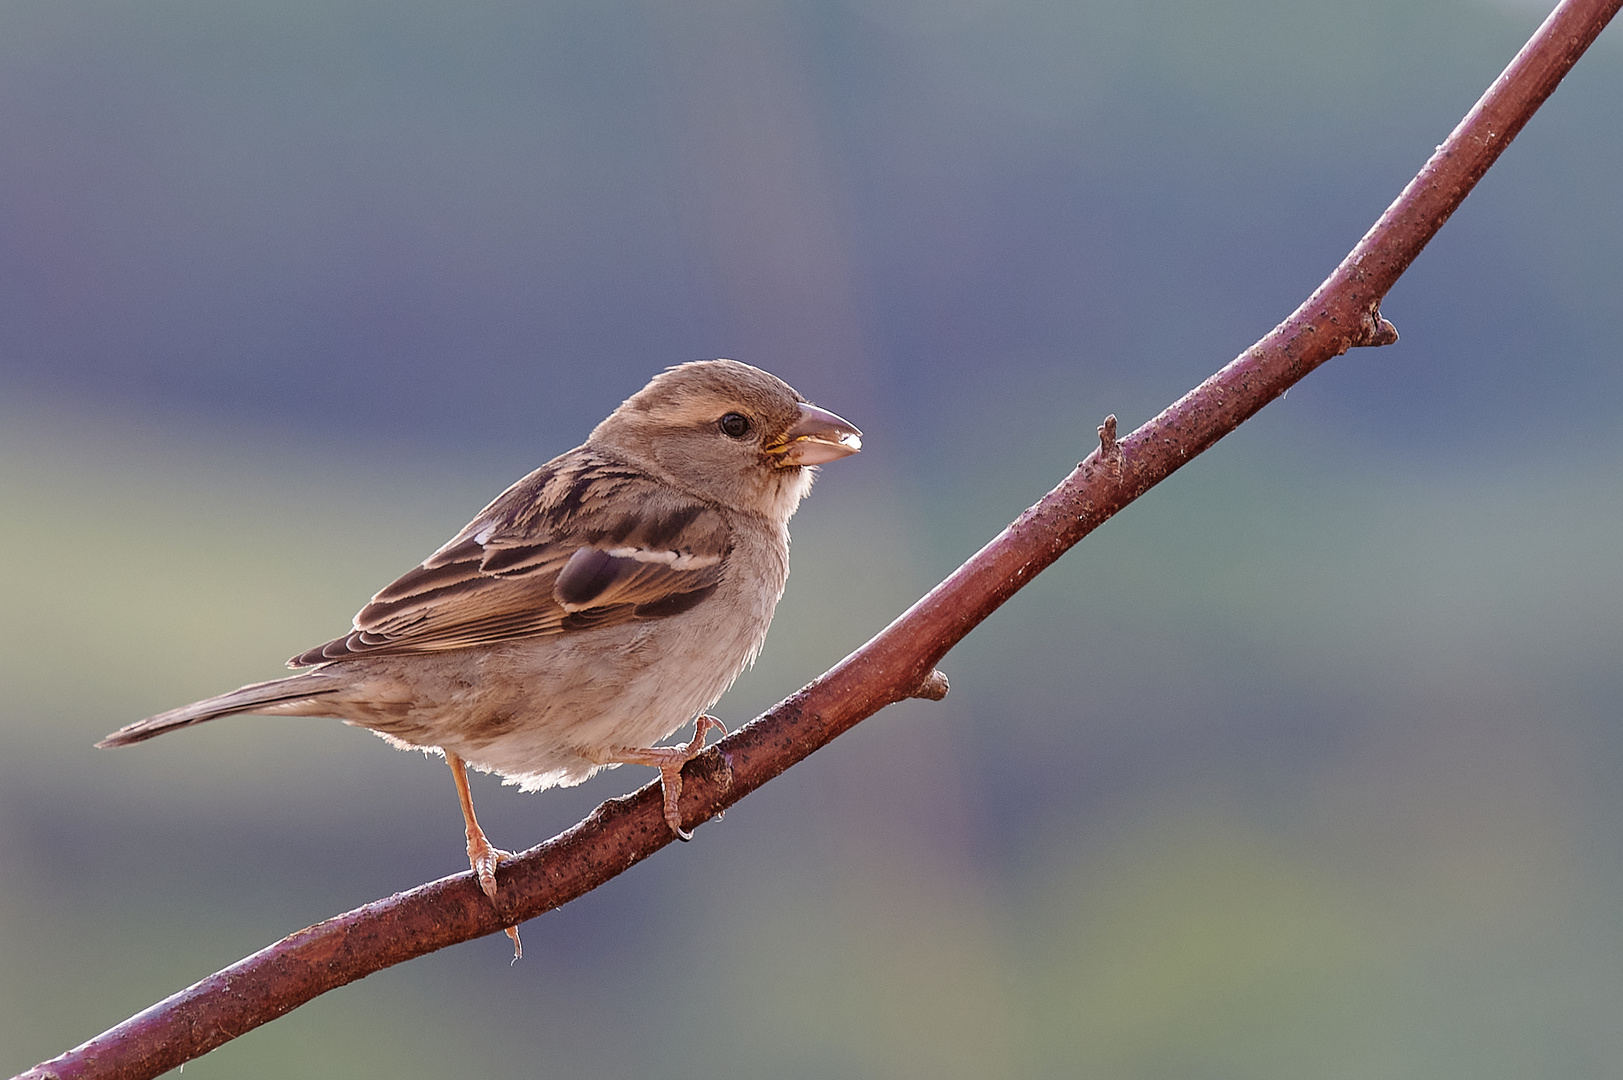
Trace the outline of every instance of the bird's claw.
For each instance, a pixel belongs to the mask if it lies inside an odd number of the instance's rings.
[[[482,891],[494,902],[497,895],[496,869],[501,859],[514,857],[512,852],[497,848],[485,841],[481,845],[470,842],[468,854],[472,870],[480,884]],[[522,958],[522,947],[517,926],[510,926],[504,929],[514,946],[514,962]]]
[[[679,802],[682,790],[681,769],[705,749],[707,736],[714,729],[726,734],[727,729],[718,719],[702,714],[695,722],[695,735],[687,744],[678,746],[615,750],[606,760],[618,763],[642,764],[657,768],[660,772],[663,801],[663,816],[676,838],[684,842],[692,839],[693,832],[682,827]]]
[[[496,870],[501,858],[513,858],[513,853],[493,846],[486,841],[482,844],[470,843],[468,853],[471,867],[486,895],[494,901],[497,894]]]
[[[679,841],[686,842],[692,840],[693,832],[682,828],[679,805],[682,786],[681,771],[689,761],[704,751],[709,732],[713,730],[721,732],[724,737],[727,733],[727,728],[720,720],[704,713],[695,721],[695,734],[691,741],[682,748],[683,756],[681,760],[660,767],[664,800],[664,817]]]

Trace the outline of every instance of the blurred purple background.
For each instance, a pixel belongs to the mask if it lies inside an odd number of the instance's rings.
[[[659,368],[727,355],[766,367],[865,429],[865,453],[830,468],[796,522],[795,573],[764,657],[717,710],[735,727],[860,644],[1086,455],[1106,412],[1132,428],[1284,318],[1361,235],[1537,25],[1545,9],[1508,0],[821,3],[120,3],[10,3],[0,15],[0,735],[0,1069],[23,1070],[303,924],[460,868],[460,821],[445,770],[331,722],[234,719],[116,754],[89,745],[124,722],[279,671],[281,658],[337,633],[371,592],[426,555],[512,479],[569,446]],[[1610,30],[1387,300],[1402,342],[1339,359],[1090,539],[946,659],[952,696],[883,713],[675,849],[524,930],[526,960],[509,969],[502,937],[450,950],[330,995],[189,1066],[187,1075],[954,1076],[1593,1076],[1623,1066],[1623,743],[1622,370],[1614,321],[1623,304],[1623,48]],[[475,794],[496,843],[526,848],[650,776],[626,767],[572,791],[525,797],[484,777]]]

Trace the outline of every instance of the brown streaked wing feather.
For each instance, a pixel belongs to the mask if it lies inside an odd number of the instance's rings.
[[[571,613],[627,605],[641,609],[662,603],[677,594],[683,594],[709,588],[721,580],[723,563],[719,552],[714,561],[681,569],[666,565],[641,562],[629,557],[610,557],[623,568],[607,586],[589,595],[560,596],[556,582],[553,591],[553,598]]]
[[[382,590],[356,616],[352,632],[293,658],[289,666],[307,666],[350,656],[433,652],[675,615],[709,594],[721,579],[731,534],[721,512],[656,482],[629,465],[582,448],[550,463],[512,486],[429,559]],[[583,581],[577,573],[559,596],[559,576],[583,547],[597,551],[598,572]]]

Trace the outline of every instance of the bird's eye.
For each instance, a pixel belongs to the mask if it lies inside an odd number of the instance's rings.
[[[718,425],[721,432],[731,438],[740,439],[747,435],[751,429],[750,421],[744,416],[735,412],[730,412],[721,418]]]

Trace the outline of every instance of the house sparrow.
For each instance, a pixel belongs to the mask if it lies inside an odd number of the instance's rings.
[[[577,784],[602,769],[630,762],[660,769],[666,821],[681,839],[680,771],[721,723],[703,714],[759,652],[788,575],[788,521],[812,484],[815,466],[858,452],[861,432],[838,416],[811,405],[780,379],[740,362],[712,359],[666,369],[597,426],[583,445],[554,459],[508,488],[432,556],[375,595],[357,615],[351,632],[289,660],[300,674],[245,687],[128,725],[96,744],[102,748],[135,743],[174,729],[237,713],[334,717],[372,730],[398,747],[441,751],[452,770],[465,820],[469,861],[485,892],[494,899],[499,851],[488,842],[475,817],[464,766],[494,772],[525,790]],[[692,742],[671,748],[655,745],[692,720]]]

